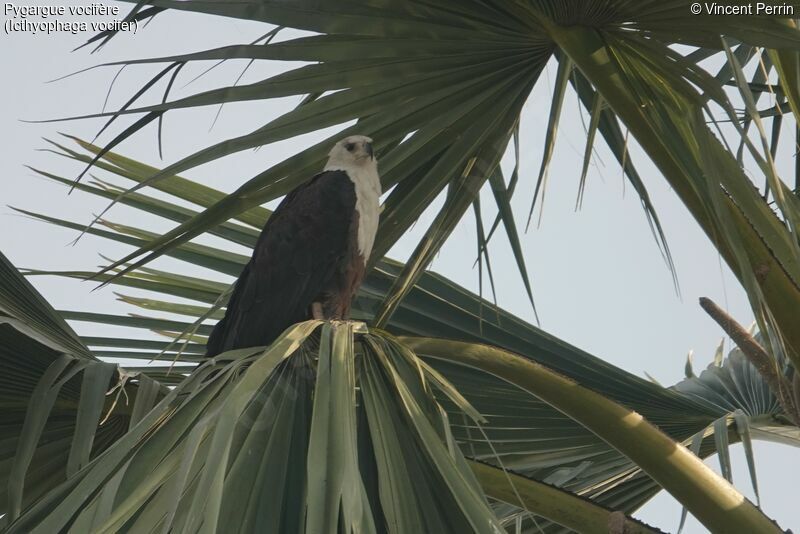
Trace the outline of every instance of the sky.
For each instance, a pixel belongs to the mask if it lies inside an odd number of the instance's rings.
[[[602,142],[598,144],[588,175],[584,201],[580,211],[575,208],[588,122],[573,93],[565,101],[541,222],[521,237],[542,329],[639,376],[649,375],[665,386],[683,379],[686,354],[693,349],[696,373],[710,363],[723,334],[696,304],[699,297],[709,296],[745,326],[754,320],[744,293],[710,243],[657,170],[635,145],[630,154],[650,192],[674,256],[680,293],[676,293],[670,273],[659,252],[634,191],[623,179],[621,169]],[[0,65],[5,78],[0,87],[0,248],[18,267],[62,270],[93,269],[104,261],[99,254],[117,258],[129,249],[89,236],[70,246],[77,234],[17,215],[9,206],[25,208],[85,223],[106,206],[105,201],[77,193],[68,195],[66,188],[36,176],[25,164],[73,178],[81,169],[46,151],[46,138],[58,140],[60,131],[91,140],[102,123],[94,120],[42,123],[25,122],[100,112],[117,68],[95,69],[51,83],[47,81],[108,61],[167,55],[253,41],[271,29],[266,25],[169,11],[135,32],[124,33],[94,55],[85,50],[70,52],[92,35],[91,31],[40,33],[16,32],[0,34]],[[215,123],[216,106],[167,114],[163,130],[164,161],[158,160],[155,126],[147,127],[115,151],[153,165],[166,165],[212,143],[259,127],[298,101],[290,98],[224,106]],[[521,182],[514,200],[518,226],[523,229],[541,159],[555,67],[550,65],[525,105],[521,125]],[[784,528],[800,529],[792,477],[786,477],[786,465],[797,465],[797,451],[783,445],[755,442],[756,465],[763,509]],[[229,192],[258,172],[333,132],[329,129],[221,159],[185,173],[190,178]],[[125,314],[135,310],[118,301],[110,288],[92,292],[92,284],[37,276],[31,281],[57,309],[76,309]],[[468,215],[432,264],[432,269],[475,291],[479,276],[472,266],[476,249],[474,220]],[[500,306],[533,323],[534,317],[505,237],[500,235],[490,245]],[[233,81],[242,71],[244,62],[229,62],[185,87],[206,66],[189,69],[173,89],[176,98]],[[677,531],[681,506],[663,491],[634,515],[666,531]],[[126,68],[117,78],[106,104],[110,110],[123,104],[158,68]],[[168,226],[124,206],[111,210],[109,220],[139,224],[162,233]],[[743,494],[754,499],[742,447],[732,448],[734,483]],[[256,64],[242,77],[243,84],[300,64]],[[425,228],[419,223],[389,254],[404,260]],[[789,149],[779,152],[779,170],[788,174],[794,163]],[[73,322],[77,332],[102,335],[100,327]],[[108,21],[114,16],[63,17],[65,21]],[[689,518],[684,533],[706,532],[696,520]],[[484,196],[488,222],[493,217],[491,194]],[[186,269],[186,264],[164,259],[158,265]],[[190,273],[225,279],[195,267]],[[74,6],[83,3],[63,0],[53,5]],[[716,456],[706,462],[719,472]],[[437,205],[433,205],[423,218],[429,221]],[[99,138],[108,142],[118,130]],[[502,164],[507,168],[514,163],[507,157]],[[3,13],[4,25],[12,15]]]

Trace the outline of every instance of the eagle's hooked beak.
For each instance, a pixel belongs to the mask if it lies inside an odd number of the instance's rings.
[[[364,149],[371,159],[374,159],[374,155],[372,143],[365,143],[364,145]]]

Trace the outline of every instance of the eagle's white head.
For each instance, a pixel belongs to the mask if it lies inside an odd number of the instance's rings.
[[[328,170],[345,170],[368,169],[372,168],[376,169],[377,163],[375,159],[373,150],[372,139],[368,137],[360,135],[353,135],[345,138],[336,143],[329,153],[329,159],[325,169]]]

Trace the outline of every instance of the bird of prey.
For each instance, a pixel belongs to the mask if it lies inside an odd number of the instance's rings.
[[[211,356],[237,348],[268,345],[292,324],[309,319],[348,319],[352,299],[361,283],[373,245],[378,224],[381,187],[371,138],[355,135],[341,140],[333,147],[323,171],[289,193],[269,218],[256,243],[252,257],[237,280],[223,319],[217,323],[208,340],[206,355]]]

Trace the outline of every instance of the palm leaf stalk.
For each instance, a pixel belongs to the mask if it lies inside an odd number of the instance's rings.
[[[402,338],[404,342],[418,353],[478,368],[501,378],[529,392],[583,425],[633,461],[665,489],[678,499],[711,531],[741,528],[755,532],[781,531],[775,524],[737,492],[731,492],[731,488],[723,478],[712,471],[696,456],[670,439],[651,425],[639,414],[614,403],[566,378],[521,357],[492,347],[430,339]],[[727,523],[735,517],[733,523]]]
[[[792,386],[789,381],[759,343],[739,324],[729,315],[711,300],[705,297],[700,297],[700,306],[709,314],[731,338],[761,375],[769,386],[773,394],[781,404],[783,411],[793,419],[796,424],[800,424],[800,414],[793,395]]]

